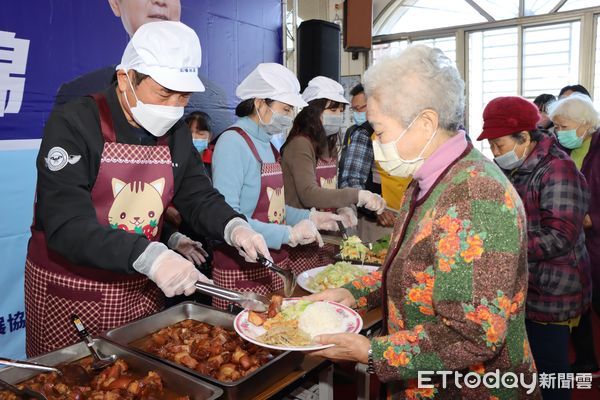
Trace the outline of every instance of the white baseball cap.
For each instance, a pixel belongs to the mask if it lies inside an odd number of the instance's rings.
[[[158,21],[143,24],[135,33],[125,49],[121,62],[115,69],[135,70],[149,76],[162,86],[171,90],[183,92],[203,92],[205,88],[198,76],[198,72],[201,65],[201,47],[199,39],[194,31],[183,23],[175,21]]]
[[[295,75],[288,69],[281,64],[273,63],[261,63],[239,84],[236,90],[236,94],[240,99],[245,100],[253,98],[272,99],[292,106],[301,107],[307,106],[307,104],[302,98],[300,94],[300,85]]]
[[[303,99],[307,102],[317,99],[327,99],[341,103],[348,104],[350,103],[345,99],[343,86],[334,80],[324,76],[318,76],[310,80],[302,95]]]

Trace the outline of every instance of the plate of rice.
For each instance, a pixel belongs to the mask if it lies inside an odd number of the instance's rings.
[[[325,266],[314,268],[301,273],[297,278],[298,285],[310,293],[318,293],[327,289],[334,288],[338,288],[362,276],[378,270],[381,267],[372,265],[357,265],[347,262],[342,261]]]
[[[237,333],[244,339],[257,345],[271,349],[287,351],[313,351],[330,347],[334,345],[324,345],[314,342],[315,337],[322,334],[351,333],[359,333],[363,325],[362,319],[356,311],[344,305],[329,301],[321,301],[313,302],[296,298],[290,298],[283,301],[281,310],[275,317],[267,319],[259,326],[248,320],[250,311],[246,310],[239,313],[234,320],[234,327]]]

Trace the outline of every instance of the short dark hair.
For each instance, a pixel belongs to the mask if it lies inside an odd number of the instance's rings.
[[[252,98],[244,100],[238,104],[235,110],[235,112],[236,116],[241,117],[239,118],[249,116],[253,114],[255,110],[255,107],[254,102],[255,98]],[[270,99],[265,99],[266,104],[269,105],[275,100]]]
[[[212,133],[212,127],[211,129],[212,122],[211,118],[207,113],[200,111],[194,111],[188,115],[185,119],[185,121],[190,128],[193,122],[195,121],[199,130],[203,131],[207,131]]]
[[[581,93],[586,95],[591,98],[591,96],[588,90],[583,86],[579,84],[574,84],[576,85],[569,85],[562,88],[559,93],[559,98],[567,91],[571,91]]]
[[[350,94],[351,96],[355,96],[361,93],[364,93],[364,88],[362,84],[360,83],[359,83],[351,89]]]
[[[531,141],[538,142],[543,138],[544,133],[541,131],[537,129],[533,130],[526,131],[529,133],[530,139]],[[517,132],[510,135],[518,144],[522,144],[525,143],[525,139],[523,136],[523,132]]]
[[[135,70],[133,70],[133,77],[132,84],[135,88],[136,87],[145,79],[149,77],[150,76],[139,72]]]
[[[540,112],[546,112],[548,104],[553,102],[556,101],[556,97],[554,95],[550,94],[540,94],[535,98],[533,102],[537,107]]]

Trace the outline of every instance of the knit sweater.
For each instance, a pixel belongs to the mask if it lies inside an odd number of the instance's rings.
[[[333,189],[321,188],[317,183],[316,175],[317,159],[313,145],[306,136],[296,136],[286,144],[282,156],[282,166],[284,179],[285,195],[286,204],[292,207],[308,209],[313,208],[324,209],[348,207],[357,203],[359,189],[355,188]]]
[[[371,345],[376,372],[380,380],[387,383],[388,396],[399,399],[433,398],[438,399],[539,399],[537,389],[529,395],[524,388],[488,389],[482,385],[474,389],[455,386],[454,379],[449,379],[444,389],[441,378],[432,376],[433,388],[417,388],[418,371],[459,371],[465,374],[471,371],[482,374],[499,370],[500,374],[508,372],[523,373],[529,383],[535,369],[525,329],[524,308],[528,277],[525,214],[520,198],[500,169],[469,144],[466,150],[448,165],[437,181],[423,197],[417,200],[419,185],[417,179],[408,187],[392,236],[390,250],[382,270],[358,279],[346,286],[357,300],[359,307],[383,304],[384,324],[383,336],[372,339]]]

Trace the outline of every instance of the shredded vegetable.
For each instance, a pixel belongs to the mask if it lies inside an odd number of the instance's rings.
[[[309,281],[308,285],[311,289],[319,292],[329,288],[337,288],[342,286],[361,276],[367,275],[368,271],[360,267],[347,262],[336,262],[338,263],[328,265],[327,267],[318,273]]]

